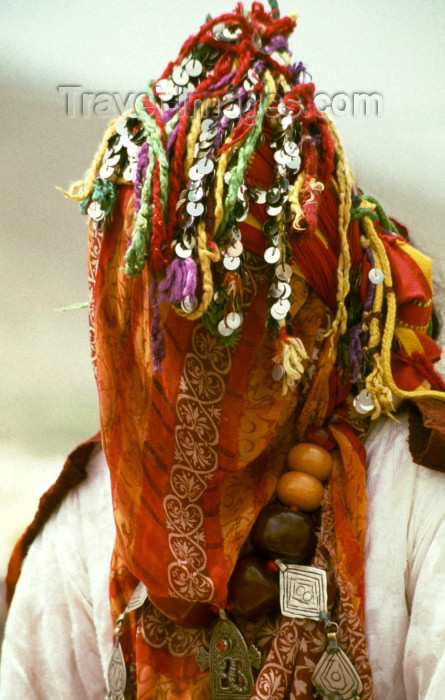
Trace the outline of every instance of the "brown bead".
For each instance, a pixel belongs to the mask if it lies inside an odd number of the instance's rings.
[[[273,504],[265,507],[260,513],[252,529],[250,537],[253,547],[260,553],[273,559],[278,558],[290,563],[300,564],[309,562],[313,555],[316,547],[317,541],[312,517],[304,513],[291,510],[287,507],[277,504]]]
[[[251,553],[240,557],[229,581],[228,590],[228,601],[234,605],[234,611],[249,620],[254,620],[272,611],[279,605],[279,587],[278,578],[270,572],[264,560],[256,554]]]
[[[203,603],[192,603],[188,601],[172,598],[165,598],[150,594],[150,600],[160,612],[179,626],[188,627],[202,627],[211,623],[215,618],[215,610],[213,610],[211,605]]]
[[[277,485],[277,495],[280,501],[286,505],[294,505],[304,511],[309,512],[316,510],[320,506],[324,493],[324,489],[322,484],[319,480],[312,476],[303,472],[291,471],[283,474],[280,478]]]
[[[329,478],[332,468],[332,456],[327,450],[320,446],[309,443],[300,443],[293,446],[290,451],[287,458],[287,462],[289,470],[304,472],[323,482]]]

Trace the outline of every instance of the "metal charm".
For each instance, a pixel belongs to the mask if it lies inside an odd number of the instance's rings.
[[[147,598],[147,590],[145,584],[139,582],[133,593],[127,606],[124,613],[125,615],[130,612],[142,606]]]
[[[290,309],[291,305],[288,299],[281,298],[271,306],[270,311],[273,318],[277,320],[283,320],[287,315]]]
[[[107,695],[107,700],[121,700],[124,698],[124,694],[126,683],[126,667],[119,639],[117,635],[110,662],[107,675],[109,691]]]
[[[234,330],[238,329],[242,324],[243,320],[242,314],[235,312],[229,312],[225,319],[226,326],[231,329]]]
[[[264,253],[264,258],[266,262],[270,264],[274,264],[278,262],[281,258],[281,254],[280,250],[276,247],[270,246],[272,247],[267,248]]]
[[[384,274],[381,269],[377,268],[373,268],[369,271],[368,276],[369,280],[375,285],[380,284],[384,281]]]
[[[219,321],[217,328],[220,335],[224,337],[228,337],[233,333],[234,329],[230,328],[226,323],[225,319],[224,318]]]
[[[127,614],[132,611],[137,609],[142,606],[147,598],[147,589],[143,583],[139,582],[131,597],[129,602],[123,613],[116,619],[115,636],[115,641],[108,669],[107,677],[108,683],[108,691],[106,696],[106,700],[124,700],[124,696],[127,676],[125,662],[120,643],[120,639],[123,623]]]
[[[280,601],[281,611],[284,616],[296,618],[306,618],[318,621],[322,612],[327,611],[327,579],[325,571],[314,567],[290,564],[285,564],[279,560],[275,560],[280,570]]]
[[[275,381],[279,381],[283,378],[284,374],[284,368],[282,364],[275,364],[272,370],[272,377]]]
[[[223,260],[223,264],[226,269],[232,271],[237,269],[240,265],[241,264],[240,257],[234,257],[226,256]]]
[[[186,296],[181,303],[181,309],[186,313],[191,313],[195,311],[198,305],[198,303],[197,299],[193,296]]]
[[[211,700],[248,700],[254,685],[254,680],[251,667],[259,668],[261,658],[260,653],[253,644],[248,648],[237,626],[228,619],[222,610],[219,619],[212,634],[209,651],[201,646],[196,655],[197,663],[202,671],[210,667]]]
[[[358,674],[353,665],[345,653],[340,648],[337,641],[337,636],[338,624],[327,620],[325,627],[328,639],[328,644],[324,653],[314,670],[312,677],[312,683],[314,687],[316,697],[320,697],[326,700],[357,700],[361,694],[362,688],[362,683]]]
[[[353,405],[355,409],[358,413],[362,415],[366,415],[374,411],[374,404],[373,399],[370,393],[364,388],[353,400]]]
[[[281,281],[288,283],[292,276],[292,268],[286,263],[279,263],[275,268],[275,274],[277,278]]]
[[[190,77],[199,77],[201,74],[203,69],[202,65],[200,61],[196,59],[190,59],[187,64],[186,62],[185,69]]]

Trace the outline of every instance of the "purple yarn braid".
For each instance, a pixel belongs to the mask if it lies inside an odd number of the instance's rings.
[[[351,380],[355,385],[360,377],[360,363],[363,358],[363,351],[360,338],[361,328],[360,322],[351,328],[350,333],[349,357],[352,370],[352,376]]]
[[[159,285],[158,292],[158,297],[159,301],[167,300],[172,303],[179,303],[187,296],[194,296],[196,290],[197,278],[197,269],[195,261],[191,258],[175,258],[169,265],[166,271],[166,275]]]

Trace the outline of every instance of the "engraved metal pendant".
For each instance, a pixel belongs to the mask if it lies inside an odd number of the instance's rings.
[[[254,685],[254,680],[251,667],[259,668],[261,658],[260,653],[253,644],[248,648],[237,626],[223,614],[216,624],[211,638],[210,647],[207,651],[203,646],[198,651],[196,657],[199,666],[203,671],[210,667],[211,696],[212,700],[248,700]]]
[[[325,571],[314,567],[291,564],[285,564],[279,560],[275,560],[280,570],[280,601],[281,611],[284,616],[296,618],[306,618],[318,621],[321,613],[327,611],[327,579]]]
[[[327,636],[329,641],[326,649],[315,669],[312,676],[312,683],[314,687],[316,696],[328,700],[354,700],[358,699],[362,690],[362,683],[353,665],[347,656],[338,645],[336,637],[338,627],[336,623],[328,621],[326,625]]]
[[[128,613],[141,607],[147,598],[147,589],[143,583],[139,582],[131,597],[129,602],[124,611],[116,620],[115,635],[115,642],[108,669],[107,677],[108,683],[108,692],[106,696],[106,700],[123,700],[125,691],[127,677],[125,661],[120,643],[120,637],[122,633],[122,628],[125,618]]]
[[[108,668],[108,675],[107,673],[109,691],[107,696],[107,700],[121,700],[124,698],[124,694],[126,683],[126,667],[119,639],[117,636]]]

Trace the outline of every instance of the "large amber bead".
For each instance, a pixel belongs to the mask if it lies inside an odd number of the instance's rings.
[[[260,513],[252,529],[250,537],[253,547],[262,554],[273,559],[279,558],[287,562],[297,564],[308,563],[314,554],[317,542],[314,524],[311,516],[301,512],[294,511],[284,506],[277,504],[273,504],[265,507]]]
[[[306,512],[310,512],[316,510],[320,505],[323,498],[324,492],[323,484],[316,478],[303,472],[291,471],[283,474],[280,478],[277,484],[277,495],[280,501],[286,505],[294,505]]]
[[[235,612],[250,620],[254,620],[274,610],[279,605],[279,587],[278,578],[267,567],[265,560],[255,553],[250,553],[239,558],[230,579],[228,587],[228,603],[233,604]]]
[[[332,456],[327,450],[320,446],[309,443],[300,443],[293,446],[290,451],[287,458],[287,462],[289,470],[304,472],[323,482],[329,478],[332,468]]]

